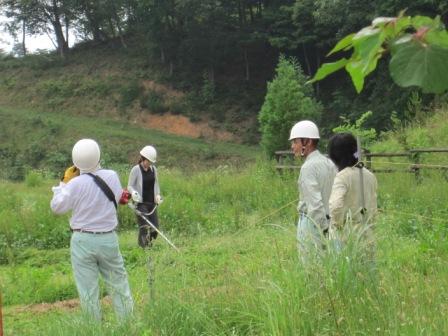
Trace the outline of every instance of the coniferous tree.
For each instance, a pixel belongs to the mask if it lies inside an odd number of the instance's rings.
[[[279,62],[276,69],[276,75],[272,82],[268,83],[268,88],[264,103],[259,114],[260,129],[262,134],[261,144],[267,154],[272,156],[276,150],[283,150],[289,147],[289,132],[291,128],[296,122],[306,119],[319,122],[322,110],[321,104],[313,98],[312,86],[305,86],[306,79],[300,66],[295,59],[280,56]]]

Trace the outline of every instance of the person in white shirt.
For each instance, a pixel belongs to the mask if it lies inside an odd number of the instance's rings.
[[[374,244],[374,224],[377,213],[377,182],[376,177],[359,162],[359,154],[355,137],[349,133],[340,133],[335,135],[330,139],[328,147],[331,160],[337,165],[339,171],[335,178],[329,203],[331,220],[330,227],[330,235],[335,241],[338,248],[343,247],[351,235],[356,234],[354,237],[356,241],[360,241],[366,246],[368,255],[373,252]],[[364,239],[359,240],[359,236]]]
[[[134,200],[137,204],[137,209],[142,215],[137,215],[137,219],[139,227],[138,242],[139,246],[143,248],[151,246],[151,241],[157,238],[157,231],[148,227],[146,221],[140,216],[143,216],[157,228],[159,228],[159,223],[157,213],[155,206],[161,203],[160,189],[157,171],[155,164],[157,157],[156,149],[152,146],[145,146],[140,152],[140,158],[137,165],[132,168],[129,176],[127,189],[131,194]]]
[[[327,236],[329,225],[329,199],[334,178],[337,172],[335,165],[325,156],[321,154],[317,148],[320,137],[318,127],[311,121],[305,120],[297,123],[292,127],[290,135],[291,147],[295,157],[300,157],[305,160],[300,170],[300,174],[298,179],[299,201],[298,205],[299,219],[297,230],[297,236],[299,253],[301,260],[305,262],[309,258],[310,254],[319,254],[323,249],[325,245],[324,237]]]
[[[64,181],[59,186],[53,187],[53,197],[50,204],[52,211],[56,214],[62,214],[72,211],[70,226],[72,233],[70,244],[71,262],[82,308],[92,317],[97,320],[101,320],[101,312],[99,298],[99,274],[101,274],[112,297],[113,303],[117,316],[121,319],[127,318],[133,312],[133,301],[122,256],[119,249],[118,238],[115,230],[118,224],[116,205],[119,201],[122,194],[122,189],[120,181],[115,171],[100,169],[100,148],[94,140],[88,139],[82,139],[75,144],[72,153],[73,165],[80,170],[80,176],[67,176],[67,172],[74,172],[77,170],[68,168]],[[98,177],[108,186],[109,190],[104,191],[95,181]],[[109,191],[109,197],[105,194]]]

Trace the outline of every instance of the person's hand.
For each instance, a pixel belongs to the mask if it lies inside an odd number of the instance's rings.
[[[133,201],[137,203],[141,203],[142,202],[142,198],[138,192],[134,190],[133,192],[132,190],[131,196]]]
[[[64,174],[61,180],[62,182],[67,183],[72,179],[80,175],[80,173],[79,169],[75,166],[71,166],[65,170]]]
[[[122,192],[119,202],[119,204],[124,205],[126,205],[129,201],[130,197],[131,199],[131,194],[127,189],[123,189]]]
[[[161,194],[160,196],[159,194],[155,196],[155,202],[158,206],[159,205],[163,202],[162,196],[161,198]]]

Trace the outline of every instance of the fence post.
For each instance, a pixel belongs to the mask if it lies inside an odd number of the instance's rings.
[[[370,155],[370,151],[368,149],[364,149],[365,156],[366,160],[366,168],[371,171],[372,169],[372,163],[371,159],[372,160]]]
[[[416,151],[410,150],[411,156],[411,158],[414,163],[414,168],[413,166],[414,174],[417,184],[421,182],[420,168],[418,165],[420,162],[420,153]]]

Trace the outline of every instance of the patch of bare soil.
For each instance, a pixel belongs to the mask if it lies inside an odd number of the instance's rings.
[[[187,117],[180,115],[174,115],[170,113],[166,113],[162,115],[149,114],[142,117],[142,124],[146,127],[163,131],[169,133],[194,138],[201,138],[218,140],[223,141],[237,141],[236,136],[229,132],[215,129],[206,122],[202,121],[194,123],[190,121]]]
[[[184,97],[185,94],[182,91],[176,90],[166,85],[156,83],[155,81],[148,80],[144,80],[143,82],[142,80],[142,85],[146,91],[153,91],[164,94],[165,95],[170,98],[173,98],[178,99]]]
[[[41,313],[45,313],[49,311],[56,310],[60,311],[61,310],[68,311],[73,310],[78,308],[80,304],[78,299],[71,299],[67,300],[59,301],[51,303],[43,303],[27,305],[23,306],[19,306],[12,309],[13,313],[34,313],[38,314]],[[108,295],[101,300],[102,304],[111,305],[111,299]]]

